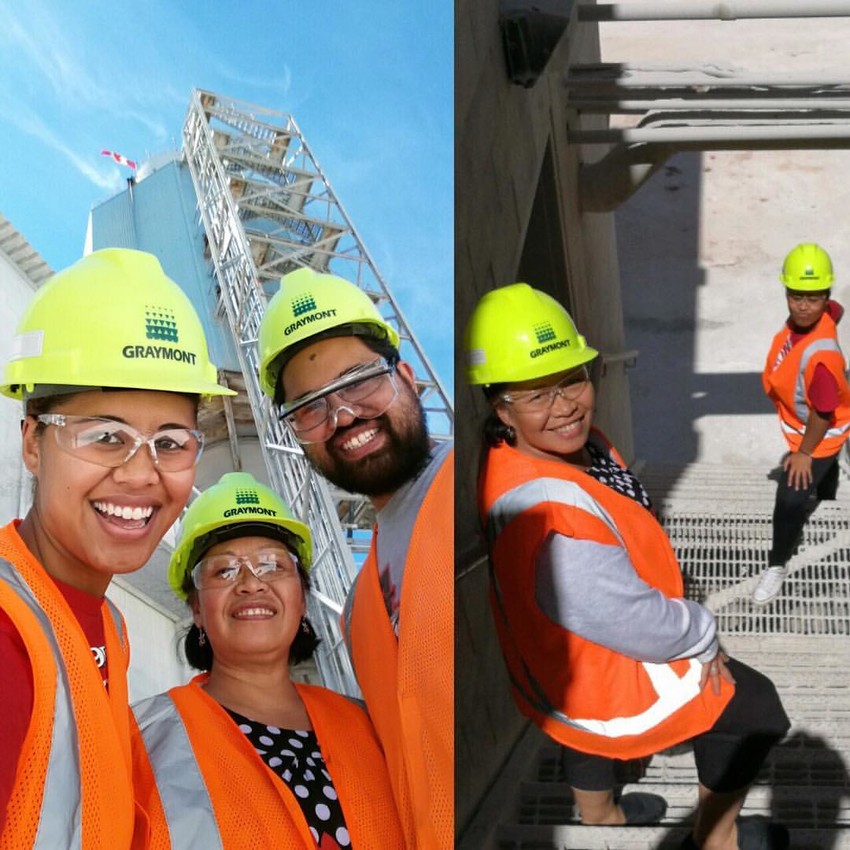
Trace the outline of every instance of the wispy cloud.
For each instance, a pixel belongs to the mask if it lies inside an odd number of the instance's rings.
[[[278,70],[283,76],[258,76],[244,74],[223,63],[217,63],[216,68],[217,73],[226,80],[250,87],[271,90],[284,94],[289,94],[292,83],[292,75],[289,66],[284,64]]]
[[[38,116],[24,110],[16,109],[13,115],[6,117],[20,130],[36,138],[41,142],[56,151],[70,163],[74,169],[100,189],[108,191],[117,191],[121,189],[123,182],[117,168],[109,168],[102,171],[97,169],[89,162],[87,157],[80,155],[72,149],[43,122]]]
[[[7,7],[4,14],[5,40],[22,53],[21,61],[32,66],[40,78],[48,84],[58,98],[67,105],[78,104],[101,104],[105,93],[92,75],[85,71],[68,48],[67,36],[58,25],[53,16],[36,3],[21,11],[26,17],[25,21],[16,18],[14,9]]]

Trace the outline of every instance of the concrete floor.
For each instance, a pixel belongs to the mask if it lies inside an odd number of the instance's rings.
[[[761,391],[760,375],[770,341],[787,316],[779,273],[785,253],[802,240],[820,243],[831,253],[837,276],[832,295],[850,309],[850,242],[847,238],[850,206],[850,151],[715,152],[678,154],[616,212],[627,344],[641,353],[630,377],[637,461],[684,463],[698,461],[774,467],[785,450],[774,411]],[[732,66],[762,72],[841,77],[850,81],[850,19],[609,23],[600,25],[603,59],[643,66]],[[845,354],[850,353],[850,318],[839,327]]]

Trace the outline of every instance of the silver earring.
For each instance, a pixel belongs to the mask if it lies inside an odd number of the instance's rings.
[[[309,635],[310,631],[310,628],[307,621],[306,617],[302,617],[300,626],[302,633]]]
[[[205,646],[207,642],[206,637],[205,631],[204,631],[203,627],[199,627],[198,645],[201,647]]]

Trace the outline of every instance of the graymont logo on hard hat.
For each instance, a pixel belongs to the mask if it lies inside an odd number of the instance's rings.
[[[158,340],[176,344],[179,340],[179,334],[173,310],[156,306],[147,305],[145,309],[145,337],[150,340]],[[196,353],[190,351],[163,345],[150,345],[128,344],[122,347],[122,356],[129,359],[155,359],[176,361],[194,365],[196,361]]]
[[[224,511],[222,515],[225,519],[236,516],[248,515],[274,517],[278,516],[278,512],[272,509],[255,506],[238,506]]]
[[[293,332],[304,326],[320,320],[334,318],[337,313],[337,309],[330,309],[326,310],[320,310],[311,314],[305,315],[287,326],[284,330],[284,336],[288,336]],[[298,314],[293,311],[294,316]]]

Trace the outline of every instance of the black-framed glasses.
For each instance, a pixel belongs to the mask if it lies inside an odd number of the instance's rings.
[[[331,383],[284,406],[279,417],[291,427],[298,441],[303,444],[325,442],[336,430],[339,411],[345,410],[355,417],[366,419],[381,415],[389,408],[399,394],[395,376],[396,365],[380,360],[354,368]],[[332,406],[332,396],[339,402]]]
[[[153,462],[163,472],[174,472],[188,469],[196,464],[203,450],[204,438],[201,432],[186,428],[166,428],[151,434],[144,434],[128,424],[113,419],[78,415],[46,413],[34,417],[42,424],[55,426],[54,434],[58,446],[67,453],[86,461],[100,466],[112,468],[119,467],[130,460],[142,445],[147,445]]]
[[[227,554],[216,555],[203,559],[196,564],[192,571],[192,580],[196,589],[201,590],[234,586],[239,579],[243,569],[247,569],[258,579],[267,583],[289,578],[298,577],[298,558],[290,552],[270,551],[247,556],[239,556]]]
[[[558,396],[568,400],[575,400],[586,390],[590,383],[589,373],[585,365],[569,373],[556,384],[548,387],[541,387],[526,391],[506,392],[498,396],[501,401],[512,406],[519,413],[537,413],[549,410]]]

